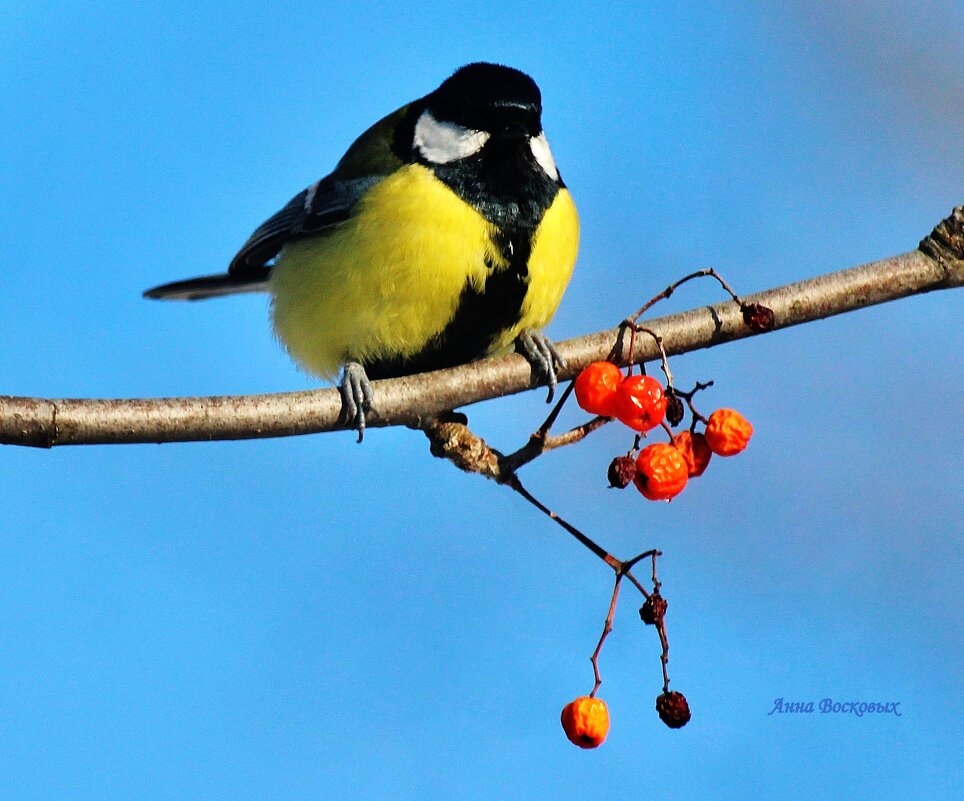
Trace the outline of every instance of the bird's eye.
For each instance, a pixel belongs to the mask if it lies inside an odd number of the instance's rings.
[[[413,145],[426,161],[437,164],[443,164],[472,156],[478,153],[491,136],[488,132],[464,127],[452,122],[439,121],[427,110],[421,114],[416,123],[414,132]]]
[[[540,113],[538,109],[529,105],[505,102],[501,102],[486,108],[484,114],[487,124],[483,126],[493,131],[515,136],[537,136],[541,131]]]

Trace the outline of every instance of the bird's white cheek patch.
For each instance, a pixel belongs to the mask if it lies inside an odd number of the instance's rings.
[[[530,147],[534,158],[548,176],[553,180],[558,180],[558,171],[547,140],[544,132],[537,137],[530,138]]]
[[[480,151],[491,135],[487,132],[469,129],[450,122],[439,122],[428,111],[424,111],[416,122],[414,134],[414,145],[427,161],[437,164],[444,164],[474,155]]]

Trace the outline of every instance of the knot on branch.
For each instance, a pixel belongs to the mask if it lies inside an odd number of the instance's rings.
[[[930,234],[921,241],[919,249],[936,260],[944,266],[947,262],[964,261],[964,206],[958,206],[952,211],[951,215],[936,226]]]
[[[484,440],[476,435],[463,422],[443,421],[436,421],[426,425],[422,429],[430,442],[430,449],[433,456],[446,459],[463,471],[478,474],[496,481],[500,481],[501,475],[500,464],[501,454],[488,446]]]

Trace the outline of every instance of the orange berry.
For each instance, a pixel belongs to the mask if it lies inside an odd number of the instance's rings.
[[[614,364],[607,361],[598,361],[590,364],[582,370],[576,379],[574,389],[577,401],[580,407],[591,414],[609,417],[615,416],[614,402],[617,388],[623,380],[622,371]]]
[[[648,446],[641,451],[636,462],[637,471],[635,483],[640,492],[649,500],[668,500],[682,491],[688,481],[689,473],[687,462],[682,453],[673,445],[666,443],[657,443]]]
[[[610,727],[610,721],[607,707],[604,701],[598,698],[587,696],[580,696],[565,706],[561,714],[561,722],[567,737],[574,744],[585,749],[595,748],[602,744],[606,738]]]
[[[687,430],[680,433],[673,437],[673,444],[683,455],[687,463],[689,477],[695,477],[702,475],[708,465],[713,453],[708,444],[704,435],[700,433],[693,433]]]
[[[705,432],[705,439],[710,449],[715,453],[721,456],[731,456],[739,453],[745,449],[753,433],[753,427],[741,414],[734,410],[725,408],[716,410],[710,415]]]
[[[664,419],[668,401],[661,384],[651,376],[633,375],[622,380],[617,389],[615,403],[615,414],[620,421],[636,431],[645,432],[656,426]]]

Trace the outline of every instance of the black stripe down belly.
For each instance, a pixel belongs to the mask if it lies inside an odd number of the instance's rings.
[[[401,376],[459,365],[482,357],[500,334],[518,322],[529,285],[528,263],[536,229],[563,183],[549,178],[535,162],[527,146],[513,158],[506,158],[506,152],[488,153],[486,147],[478,156],[451,164],[431,165],[437,177],[476,210],[498,230],[493,241],[502,257],[504,266],[488,265],[489,273],[481,290],[473,287],[467,278],[453,317],[417,354],[393,356],[364,363],[368,376],[373,379]]]

